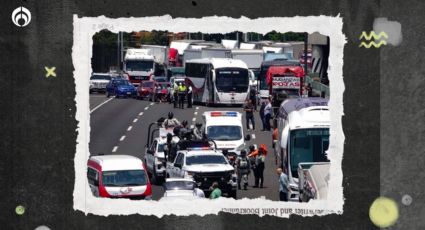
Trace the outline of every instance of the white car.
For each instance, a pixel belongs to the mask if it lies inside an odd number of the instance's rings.
[[[178,151],[176,156],[173,162],[167,162],[167,173],[169,177],[175,177],[179,178],[192,177],[198,187],[204,191],[209,192],[211,191],[211,186],[213,182],[218,182],[220,189],[230,197],[236,198],[237,190],[237,178],[233,166],[228,161],[221,151],[203,148],[198,149],[194,148],[185,150]]]
[[[161,200],[168,199],[168,200],[173,199],[177,199],[192,200],[201,198],[205,198],[205,195],[203,191],[196,187],[196,184],[194,180],[190,178],[167,178],[164,184],[165,193],[164,194],[162,199],[161,197]]]
[[[106,85],[110,82],[111,78],[111,75],[108,73],[93,73],[91,77],[89,82],[90,86],[89,92],[90,94],[94,92],[106,92]]]
[[[151,145],[146,148],[144,156],[144,160],[148,172],[152,177],[154,183],[158,184],[165,179],[165,175],[166,167],[164,149],[167,143],[166,135],[169,133],[172,133],[173,129],[168,129],[160,128],[159,133],[159,137],[155,138],[151,144]],[[175,135],[171,141],[175,143],[179,141],[179,138]]]

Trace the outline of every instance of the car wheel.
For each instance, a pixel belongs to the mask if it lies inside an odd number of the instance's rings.
[[[94,92],[91,90],[89,90],[89,94],[92,94]]]

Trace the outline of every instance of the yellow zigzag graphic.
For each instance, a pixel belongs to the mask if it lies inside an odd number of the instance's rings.
[[[360,41],[363,37],[364,38],[367,40],[371,40],[372,36],[375,40],[380,39],[382,38],[380,37],[386,37],[384,38],[388,39],[388,35],[383,31],[378,34],[378,36],[373,30],[368,36],[367,34],[364,30],[359,38]]]
[[[386,41],[383,40],[378,43],[378,44],[373,41],[368,44],[364,43],[366,42],[360,42],[362,43],[358,46],[361,47],[369,48],[373,45],[376,48],[378,48],[383,45],[387,45]]]

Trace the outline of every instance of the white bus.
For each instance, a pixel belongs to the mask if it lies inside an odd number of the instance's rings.
[[[288,195],[288,200],[293,201],[299,201],[299,181],[298,168],[300,163],[308,163],[327,162],[329,161],[326,154],[329,144],[329,137],[330,119],[328,105],[328,99],[311,97],[313,98],[295,98],[286,100],[280,105],[278,116],[278,136],[277,153],[279,153],[279,163],[283,168],[287,169],[289,181],[289,185],[291,189]]]
[[[207,105],[216,104],[243,104],[248,95],[250,88],[249,73],[247,65],[243,61],[226,58],[206,58],[202,59],[196,59],[190,60],[185,63],[185,72],[187,83],[192,86],[193,94],[193,101],[196,102],[206,103]]]

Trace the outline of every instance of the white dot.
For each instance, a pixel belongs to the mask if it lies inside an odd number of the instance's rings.
[[[40,225],[42,226],[38,226],[38,227],[34,229],[37,230],[49,230],[51,229],[44,225]]]
[[[407,194],[405,194],[402,198],[402,203],[407,206],[409,206],[412,202],[413,200],[411,196]]]

